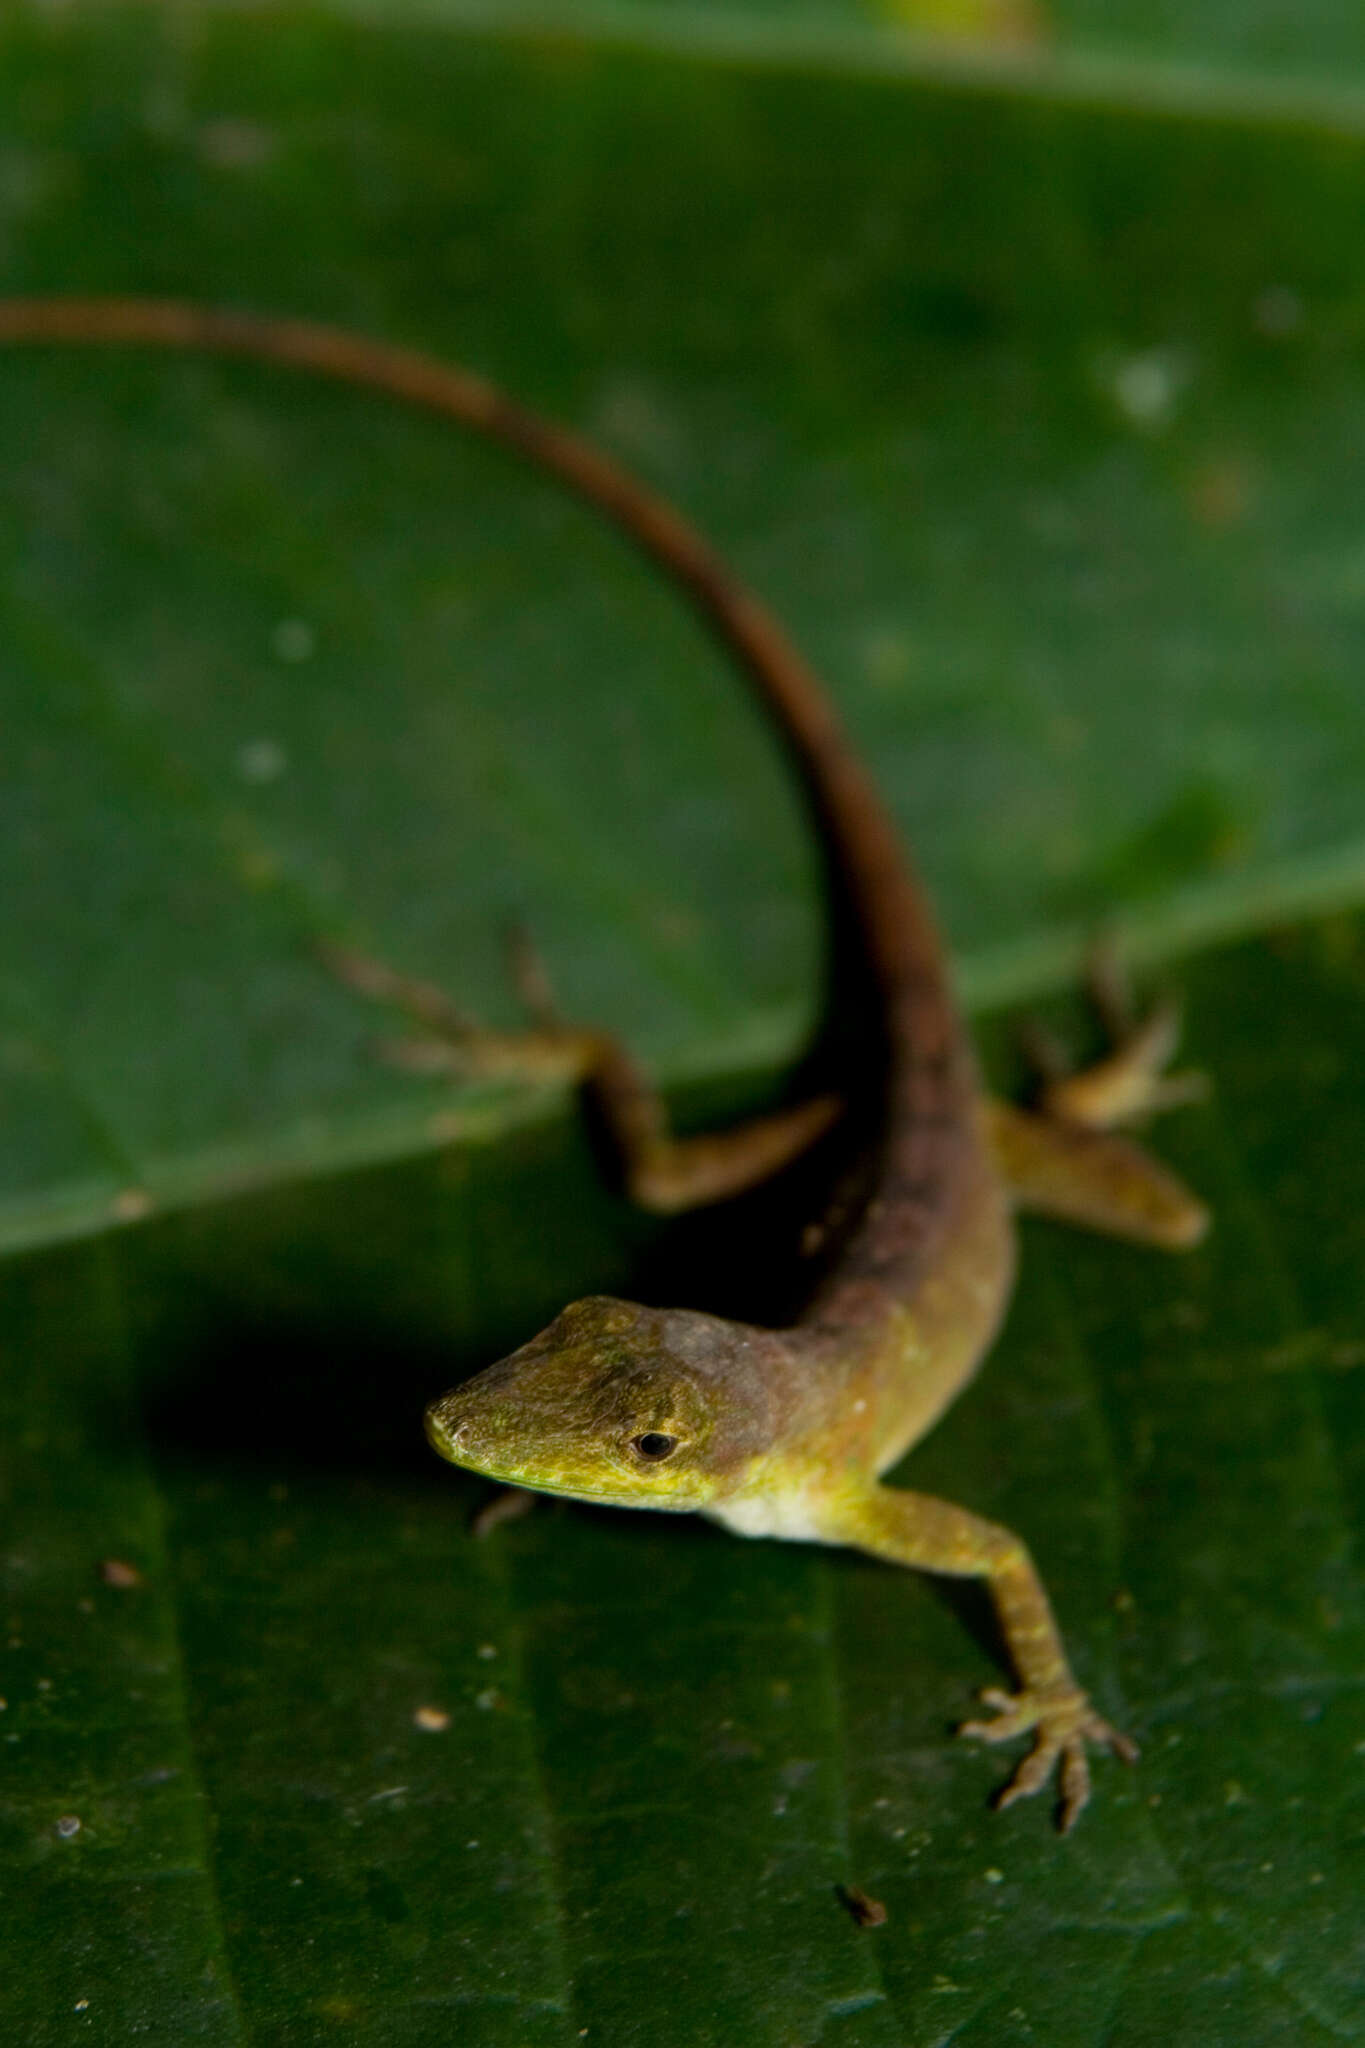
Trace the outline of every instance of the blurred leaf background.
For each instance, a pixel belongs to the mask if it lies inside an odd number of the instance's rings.
[[[1326,2043],[1365,2035],[1365,1669],[1360,1568],[1362,1094],[1353,1054],[1363,998],[1365,300],[1365,30],[1350,9],[975,5],[485,5],[399,9],[10,8],[0,23],[0,281],[6,291],[167,292],[332,320],[459,357],[598,438],[698,518],[820,666],[918,853],[979,1012],[1062,989],[1098,921],[1180,980],[1217,1097],[1160,1139],[1217,1210],[1210,1246],[1181,1263],[1036,1228],[1015,1317],[988,1370],[909,1465],[917,1482],[1012,1522],[1039,1552],[1084,1677],[1145,1747],[1137,1774],[1101,1768],[1095,1810],[1064,1845],[1039,1811],[988,1812],[1004,1763],[947,1739],[972,1687],[1000,1676],[981,1606],[855,1559],[736,1542],[700,1524],[548,1506],[480,1543],[468,1526],[483,1493],[424,1452],[420,1404],[590,1289],[643,1286],[716,1307],[705,1229],[663,1236],[604,1191],[571,1106],[553,1095],[419,1083],[368,1058],[375,1016],[317,970],[317,936],[348,937],[510,1023],[500,931],[525,918],[571,1011],[623,1029],[697,1121],[768,1100],[815,1025],[822,949],[816,858],[777,749],[671,595],[578,509],[495,454],[386,404],[240,364],[45,350],[0,361],[0,1202],[7,1642],[0,1817],[10,2037],[269,2044],[965,2044]],[[856,1883],[887,1903],[885,1928],[857,1929],[835,1891]],[[765,1240],[745,1214],[722,1284]]]

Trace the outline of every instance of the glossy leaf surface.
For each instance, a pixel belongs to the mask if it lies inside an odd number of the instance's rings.
[[[499,458],[387,406],[241,366],[50,354],[0,360],[0,863],[3,1232],[21,1247],[248,1187],[256,1193],[12,1259],[0,1272],[7,1632],[0,1822],[7,2031],[38,2048],[76,2038],[297,2044],[850,2044],[1325,2044],[1365,2034],[1365,1619],[1357,1560],[1362,1478],[1360,931],[1349,918],[1280,931],[1289,912],[1359,901],[1365,868],[1359,494],[1362,147],[1348,126],[1183,117],[808,64],[768,63],[293,13],[196,18],[115,9],[7,16],[0,47],[13,118],[0,155],[4,288],[181,292],[332,318],[462,357],[609,443],[702,520],[821,665],[922,857],[978,1001],[1055,984],[1104,912],[1150,957],[1223,933],[1257,934],[1181,962],[1196,1044],[1218,1092],[1160,1136],[1219,1217],[1208,1248],[1182,1263],[1036,1228],[1007,1338],[906,1476],[1016,1525],[1039,1553],[1082,1675],[1145,1747],[1137,1773],[1100,1768],[1094,1812],[1061,1844],[1039,1809],[987,1811],[1006,1763],[948,1739],[972,1689],[1001,1675],[983,1608],[854,1558],[736,1541],[697,1523],[549,1507],[477,1541],[478,1488],[430,1461],[416,1423],[425,1397],[523,1338],[573,1294],[639,1284],[712,1306],[763,1243],[732,1229],[717,1266],[621,1210],[558,1099],[421,1084],[366,1057],[375,1017],[318,971],[315,938],[347,935],[510,1022],[499,928],[527,918],[573,1012],[618,1023],[703,1119],[771,1092],[814,1019],[821,947],[815,859],[777,751],[689,620],[611,538]],[[858,1929],[836,1887],[882,1899],[887,1925]]]

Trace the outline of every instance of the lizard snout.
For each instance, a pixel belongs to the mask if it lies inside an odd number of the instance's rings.
[[[437,1454],[451,1462],[458,1462],[462,1452],[466,1447],[467,1423],[450,1416],[450,1400],[448,1396],[428,1406],[424,1416],[424,1427],[429,1442]]]

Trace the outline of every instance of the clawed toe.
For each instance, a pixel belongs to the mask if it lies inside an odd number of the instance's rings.
[[[977,1694],[982,1704],[993,1709],[996,1718],[990,1720],[976,1719],[961,1723],[957,1730],[958,1736],[982,1740],[991,1744],[1001,1743],[1029,1730],[1036,1723],[1021,1700],[999,1688],[986,1687]]]
[[[487,1030],[433,984],[398,973],[372,957],[337,945],[323,944],[317,949],[324,964],[340,982],[369,1000],[386,1003],[406,1013],[420,1028],[415,1034],[378,1040],[371,1049],[382,1062],[419,1075],[452,1075],[463,1079],[577,1083],[590,1071],[600,1042],[597,1035],[563,1026],[554,1015],[548,979],[523,934],[509,935],[514,977],[525,1002],[533,1008],[533,1029],[506,1033]]]
[[[1137,1745],[1092,1710],[1085,1694],[1068,1688],[1049,1695],[1023,1690],[1014,1696],[992,1686],[980,1693],[981,1702],[995,1710],[996,1719],[967,1721],[958,1729],[959,1734],[995,1744],[1032,1731],[1034,1744],[992,1803],[1001,1810],[1042,1790],[1059,1770],[1058,1828],[1063,1834],[1070,1831],[1090,1798],[1091,1786],[1087,1744],[1107,1748],[1127,1765],[1137,1761]]]
[[[1109,1050],[1087,1066],[1072,1070],[1058,1041],[1037,1027],[1030,1033],[1027,1049],[1040,1077],[1039,1106],[1044,1114],[1060,1121],[1105,1131],[1183,1104],[1204,1099],[1210,1090],[1207,1075],[1192,1070],[1172,1074],[1165,1071],[1176,1052],[1181,1030],[1181,1005],[1172,997],[1157,1003],[1143,1016],[1137,1016],[1113,947],[1103,946],[1093,952],[1087,976],[1087,991],[1109,1041]]]

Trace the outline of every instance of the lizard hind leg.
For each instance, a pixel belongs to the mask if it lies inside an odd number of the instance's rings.
[[[999,1168],[1018,1206],[1074,1224],[1172,1250],[1189,1248],[1201,1240],[1210,1223],[1207,1210],[1173,1172],[1114,1127],[1207,1094],[1207,1079],[1200,1073],[1167,1074],[1179,1034],[1179,1007],[1169,999],[1135,1021],[1131,999],[1112,949],[1101,949],[1091,959],[1088,990],[1111,1040],[1110,1050],[1088,1067],[1071,1072],[1059,1047],[1035,1029],[1030,1048],[1041,1079],[1037,1105],[1032,1111],[994,1099],[983,1108],[989,1142]]]
[[[636,1204],[657,1213],[676,1213],[725,1199],[762,1183],[809,1148],[840,1116],[843,1103],[833,1095],[811,1098],[720,1131],[679,1138],[671,1130],[665,1100],[617,1036],[601,1031],[580,1033],[585,1059],[577,1078],[585,1088],[620,1160],[627,1191]],[[525,929],[517,925],[510,934],[512,971],[521,999],[543,1035],[573,1035],[560,1016],[546,967]]]
[[[1210,1222],[1208,1210],[1174,1173],[1139,1145],[1120,1135],[1035,1114],[994,1098],[981,1107],[992,1153],[1017,1207],[1064,1222],[1168,1250],[1187,1250],[1202,1241]]]
[[[1209,1091],[1208,1077],[1198,1072],[1167,1073],[1180,1038],[1181,1010],[1177,999],[1168,996],[1139,1017],[1118,953],[1111,943],[1102,943],[1092,950],[1086,973],[1086,993],[1109,1041],[1106,1051],[1090,1064],[1073,1069],[1051,1037],[1036,1028],[1029,1036],[1029,1051],[1040,1076],[1038,1110],[1049,1119],[1107,1131],[1176,1106],[1204,1099]]]
[[[381,1042],[378,1051],[385,1060],[415,1072],[579,1086],[589,1095],[619,1162],[627,1193],[640,1206],[659,1213],[674,1213],[729,1198],[763,1182],[808,1149],[840,1116],[843,1104],[832,1094],[805,1100],[722,1131],[678,1138],[671,1132],[665,1100],[614,1034],[566,1023],[558,1012],[546,970],[523,930],[516,928],[508,935],[512,978],[532,1021],[530,1029],[509,1033],[491,1032],[474,1021],[433,984],[404,976],[366,955],[336,947],[324,948],[323,961],[338,978],[362,996],[398,1007],[420,1026],[418,1034]]]

